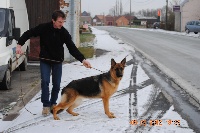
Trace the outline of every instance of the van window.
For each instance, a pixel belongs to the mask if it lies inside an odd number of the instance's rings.
[[[0,10],[0,34],[1,36],[1,32],[4,30],[5,22],[5,10],[1,9]]]
[[[9,25],[8,30],[9,36],[12,36],[13,34],[14,23],[12,22],[14,21],[13,18],[11,11],[10,9],[8,19]]]

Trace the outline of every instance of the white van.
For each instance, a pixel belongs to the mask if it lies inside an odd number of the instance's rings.
[[[11,73],[17,68],[18,68],[24,72],[27,68],[27,58],[29,50],[30,41],[27,41],[25,45],[22,47],[22,51],[26,54],[20,56],[16,55],[16,49],[17,41],[19,38],[23,33],[24,32],[29,29],[29,27],[28,16],[26,7],[25,0],[0,0],[0,89],[9,89],[11,84]]]

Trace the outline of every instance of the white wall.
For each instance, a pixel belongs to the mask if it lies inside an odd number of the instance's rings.
[[[200,20],[200,0],[190,0],[184,4],[182,8],[181,15],[181,31],[185,31],[185,25],[188,21],[193,20]]]

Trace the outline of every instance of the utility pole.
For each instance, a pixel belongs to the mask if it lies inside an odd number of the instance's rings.
[[[131,0],[130,1],[130,29],[131,27]]]
[[[166,19],[165,26],[165,30],[167,30],[167,23],[168,19],[167,21],[168,16],[167,18],[168,10],[168,0],[166,0]]]
[[[104,13],[103,11],[103,26],[105,26],[105,22]]]
[[[113,9],[114,9],[114,27],[116,25],[115,18],[115,5]]]
[[[80,16],[83,16],[81,15],[82,13],[81,9],[82,11],[81,7],[82,9],[81,0],[80,1]]]

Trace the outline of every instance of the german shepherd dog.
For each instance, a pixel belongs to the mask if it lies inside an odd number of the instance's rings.
[[[114,114],[109,110],[109,100],[112,95],[117,91],[119,83],[123,76],[126,61],[125,57],[120,63],[116,63],[114,59],[111,59],[111,66],[110,70],[106,73],[90,77],[87,77],[82,79],[74,80],[71,82],[65,87],[63,89],[61,93],[61,99],[60,103],[53,107],[53,116],[55,120],[59,120],[59,118],[57,115],[60,111],[65,109],[68,108],[66,111],[74,116],[76,116],[80,114],[73,112],[73,109],[78,106],[79,106],[83,98],[102,98],[104,107],[105,114],[110,118],[115,118]]]

